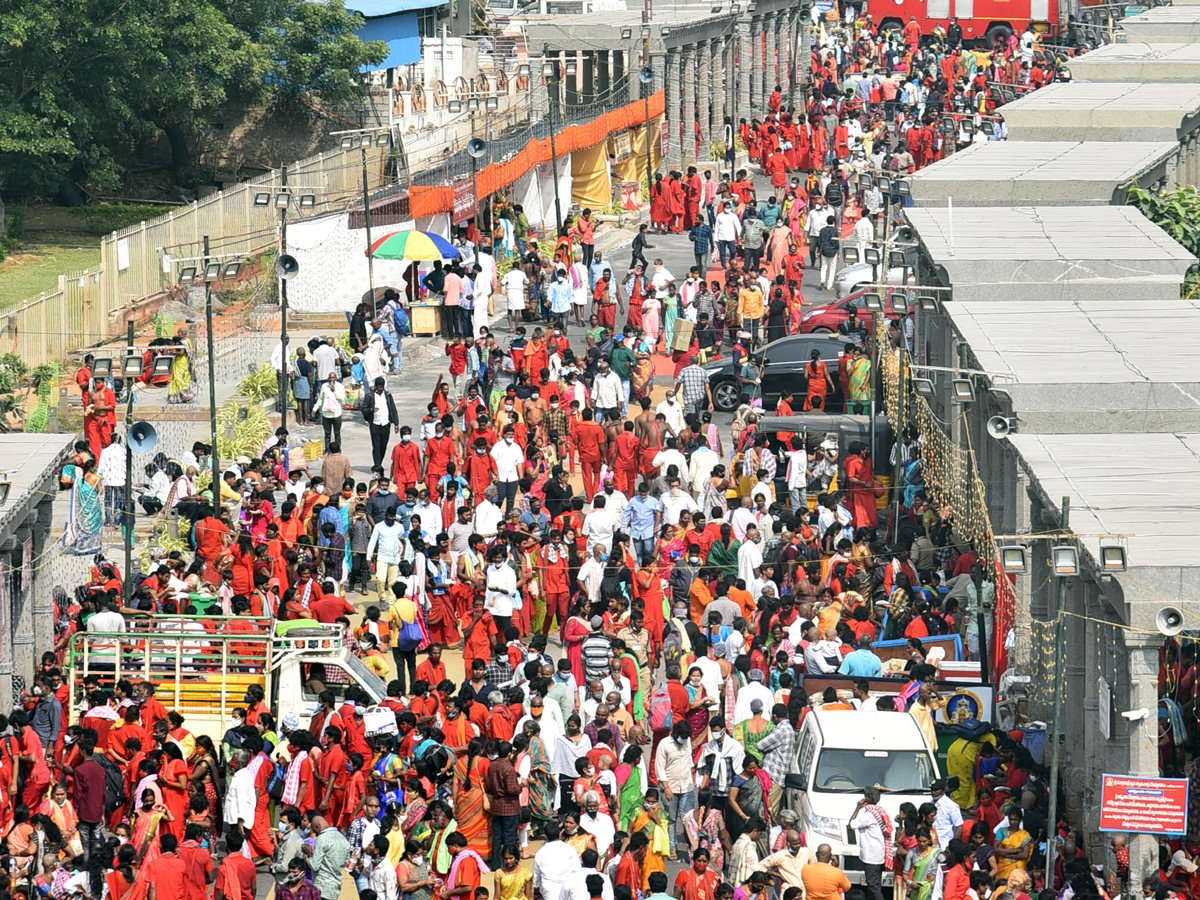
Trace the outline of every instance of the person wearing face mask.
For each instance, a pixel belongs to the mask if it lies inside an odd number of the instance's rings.
[[[653,872],[665,872],[665,860],[664,855],[654,850],[655,832],[666,832],[668,825],[667,819],[659,805],[660,795],[658,788],[651,787],[646,790],[642,806],[633,820],[630,834],[642,833],[651,841],[642,860],[642,875],[645,885]]]
[[[708,787],[712,792],[716,804],[726,803],[734,777],[743,769],[744,753],[743,746],[727,734],[724,717],[717,715],[710,720],[710,739],[704,747],[699,764],[699,771],[703,776],[702,787]]]
[[[490,449],[491,455],[496,464],[496,473],[498,497],[504,501],[506,514],[512,511],[516,502],[520,472],[525,462],[524,450],[515,442],[515,429],[510,425],[506,425],[502,430],[503,439]]]
[[[567,271],[562,267],[556,269],[554,279],[550,286],[548,297],[548,301],[551,317],[555,327],[565,329],[567,316],[571,309],[572,301],[572,287],[567,278]]]
[[[784,888],[795,887],[800,888],[802,900],[806,897],[806,884],[802,874],[802,870],[819,859],[804,844],[804,836],[799,830],[791,829],[786,833],[787,847],[762,859],[759,864],[760,870],[772,870],[781,877]],[[825,863],[829,862],[831,857],[829,845],[822,845],[818,849],[818,855],[823,847],[826,853]]]
[[[281,811],[279,825],[276,831],[277,841],[269,871],[274,877],[278,888],[285,888],[289,883],[289,862],[302,855],[304,836],[301,827],[301,812],[296,806],[287,806]]]
[[[709,900],[714,897],[720,878],[717,873],[708,869],[710,855],[708,850],[701,847],[692,856],[692,865],[680,871],[674,883],[674,896],[679,900]]]
[[[687,837],[681,825],[683,818],[695,806],[695,787],[693,773],[690,726],[684,719],[688,702],[685,698],[683,705],[685,712],[676,719],[667,739],[659,740],[654,756],[655,773],[664,801],[672,853],[682,861],[686,860]],[[668,682],[668,690],[678,683],[678,667],[669,667],[668,678],[673,668],[676,678]],[[672,696],[672,707],[674,715],[675,702]],[[682,689],[686,698],[686,689]]]

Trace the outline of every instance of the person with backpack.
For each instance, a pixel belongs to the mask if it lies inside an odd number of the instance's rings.
[[[820,282],[822,288],[826,290],[832,290],[840,245],[839,230],[835,223],[835,216],[831,214],[825,216],[825,225],[821,229],[817,238],[818,249],[821,257]]]
[[[108,811],[109,793],[109,783],[108,770],[94,758],[96,744],[94,734],[85,731],[78,744],[78,751],[81,761],[73,767],[73,802],[78,821],[78,828],[82,849],[83,867],[87,868],[91,856],[100,852],[104,844],[102,829],[105,812]],[[109,761],[117,779],[114,783],[112,800],[114,809],[124,801],[124,785],[120,770]],[[115,796],[119,786],[120,796]]]

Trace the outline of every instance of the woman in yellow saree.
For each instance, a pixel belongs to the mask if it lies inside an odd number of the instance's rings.
[[[665,872],[665,857],[670,849],[670,837],[667,831],[666,818],[659,808],[659,793],[657,788],[650,787],[646,790],[641,810],[634,819],[631,834],[640,832],[646,835],[650,842],[642,862],[643,891],[649,891],[649,876],[654,872]]]

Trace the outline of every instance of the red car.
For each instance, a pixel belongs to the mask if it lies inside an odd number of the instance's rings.
[[[848,318],[848,308],[853,305],[858,309],[858,319],[869,326],[871,313],[866,310],[863,295],[868,291],[860,290],[851,293],[847,297],[829,304],[816,306],[803,313],[800,325],[800,333],[825,333],[836,334],[838,326]],[[884,299],[886,317],[892,321],[898,321],[901,315],[891,307],[891,291],[889,290]]]

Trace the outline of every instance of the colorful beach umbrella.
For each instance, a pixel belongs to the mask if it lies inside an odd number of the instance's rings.
[[[418,261],[426,261],[442,259],[455,259],[460,256],[459,251],[446,239],[436,234],[418,230],[410,230],[392,233],[380,238],[373,243],[368,251],[373,258]]]

